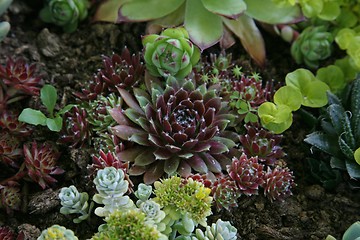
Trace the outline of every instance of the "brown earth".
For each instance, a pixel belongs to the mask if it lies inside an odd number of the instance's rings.
[[[328,191],[310,179],[306,158],[310,155],[309,146],[303,143],[304,136],[311,131],[295,119],[294,126],[284,134],[282,145],[287,155],[284,159],[295,173],[297,186],[293,191],[293,195],[283,202],[270,202],[262,196],[242,197],[239,201],[239,207],[230,212],[225,210],[212,216],[210,220],[216,219],[220,217],[224,220],[230,220],[238,230],[239,238],[252,240],[259,239],[302,239],[323,240],[329,233],[339,239],[343,232],[354,222],[359,220],[360,202],[360,195],[358,191],[351,190],[345,183],[341,184],[333,191]],[[11,21],[12,26],[10,34],[0,45],[0,64],[5,64],[7,56],[24,58],[29,62],[36,62],[46,82],[54,85],[58,90],[62,100],[61,104],[72,103],[76,100],[71,96],[74,90],[81,90],[80,86],[87,83],[102,65],[102,55],[110,55],[114,52],[119,54],[125,45],[134,53],[141,50],[139,38],[144,32],[144,24],[125,24],[119,25],[84,22],[74,34],[63,34],[60,28],[42,23],[37,17],[38,12],[34,10],[39,1],[34,1],[31,6],[25,6],[22,1],[14,2],[8,14],[2,17]],[[93,215],[91,222],[83,222],[77,225],[72,223],[71,219],[59,213],[60,203],[57,197],[60,188],[72,184],[78,186],[79,190],[89,189],[90,183],[85,182],[86,165],[91,162],[92,149],[73,149],[63,146],[59,165],[66,170],[66,174],[60,178],[57,187],[43,191],[34,183],[25,183],[24,189],[28,191],[24,198],[24,210],[9,216],[0,209],[0,225],[7,225],[18,231],[25,228],[29,239],[36,239],[40,231],[54,224],[58,224],[73,229],[80,239],[91,238],[102,220]],[[238,43],[226,52],[233,52],[233,59],[237,60],[246,72],[259,71],[264,80],[274,79],[281,81],[288,72],[292,71],[297,67],[289,54],[289,46],[280,40],[265,33],[268,55],[267,67],[260,69],[254,64]],[[43,141],[49,135],[56,141],[57,136],[40,127],[33,137]],[[34,98],[29,101],[15,107],[38,106],[38,100]],[[220,51],[215,47],[206,51],[205,54]]]

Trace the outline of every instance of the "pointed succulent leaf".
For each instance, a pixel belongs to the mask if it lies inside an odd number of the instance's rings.
[[[56,113],[56,115],[60,115],[64,114],[69,111],[75,106],[77,105],[74,104],[69,104],[67,105],[61,109]]]
[[[136,1],[127,1],[121,6],[119,10],[117,22],[130,21],[146,21],[163,17],[169,14],[177,9],[182,5],[185,0],[169,0],[165,1],[161,0],[138,0]]]
[[[148,165],[152,163],[156,160],[153,155],[151,151],[147,150],[145,150],[138,154],[135,159],[134,165],[139,166],[144,166]]]
[[[328,100],[329,105],[336,104],[341,105],[342,103],[340,99],[334,94],[330,91],[327,92]]]
[[[131,136],[128,140],[132,142],[134,142],[140,145],[147,146],[151,145],[150,144],[148,138],[148,134],[146,132],[142,132],[140,133],[136,133]]]
[[[293,23],[298,21],[302,19],[302,15],[301,10],[298,4],[294,5],[284,6],[280,6],[272,0],[244,0],[247,6],[246,15],[259,21],[264,22],[270,24]]]
[[[336,168],[342,170],[346,170],[346,166],[345,161],[344,162],[342,157],[341,159],[337,157],[331,157],[330,161],[330,165],[332,168]]]
[[[227,19],[223,17],[222,18],[223,23],[239,38],[242,44],[245,49],[255,61],[259,66],[264,66],[265,62],[266,56],[265,44],[262,36],[260,31],[257,27],[254,20],[243,13],[238,19],[234,20]]]
[[[130,122],[126,116],[125,116],[121,107],[117,107],[109,110],[109,113],[116,122],[121,125],[129,125],[130,123]]]
[[[336,104],[331,104],[327,109],[327,113],[328,113],[333,127],[338,135],[340,135],[344,131],[342,122],[345,114],[345,112],[344,108],[340,105]]]
[[[360,77],[357,78],[357,79],[353,81],[353,83],[351,95],[351,110],[352,116],[351,121],[353,128],[353,132],[356,138],[356,142],[359,147],[360,143],[360,117],[356,117],[356,116],[360,116]]]
[[[347,171],[350,177],[354,179],[360,179],[360,165],[356,163],[356,162],[352,160],[354,159],[346,159],[345,162]]]
[[[141,117],[145,116],[144,115],[143,113],[140,113],[134,109],[130,108],[129,108],[125,110],[124,113],[126,116],[127,117],[133,122],[137,124],[138,122],[137,120]]]
[[[177,170],[179,166],[180,160],[180,158],[178,157],[174,157],[169,160],[165,161],[164,170],[168,175],[173,175]]]
[[[217,154],[224,153],[229,151],[228,147],[224,144],[220,142],[216,141],[210,141],[211,146],[210,151],[213,154]]]
[[[134,88],[134,90],[133,88],[134,94],[141,108],[144,108],[150,101],[149,102],[150,96],[143,90],[138,88]]]
[[[200,173],[206,173],[208,172],[208,168],[206,164],[202,158],[198,155],[194,155],[194,156],[187,160],[187,163],[196,171]]]
[[[352,130],[351,126],[350,119],[348,116],[349,113],[351,114],[351,112],[346,112],[345,111],[342,121],[343,132],[342,135],[344,139],[351,149],[355,149],[356,145],[354,136]]]
[[[144,131],[140,130],[140,129],[129,126],[123,125],[118,125],[113,127],[112,126],[111,130],[113,133],[121,139],[123,140],[127,140],[134,134],[140,133],[144,133]]]
[[[160,178],[164,173],[164,163],[162,160],[160,163],[152,165],[149,169],[148,168],[144,175],[144,183],[147,184],[151,184]]]
[[[186,1],[186,6],[184,24],[189,33],[190,39],[202,50],[203,50],[217,43],[220,39],[223,33],[223,25],[220,16],[210,12],[204,7],[201,1]]]
[[[222,169],[222,168],[219,162],[213,156],[213,155],[207,153],[203,153],[202,156],[202,158],[206,164],[209,170],[214,173],[220,173]]]
[[[213,0],[201,0],[205,8],[209,11],[215,14],[224,16],[233,19],[235,19],[246,10],[246,5],[243,0],[225,0],[221,1]]]
[[[323,119],[322,118],[320,125],[321,123],[321,127],[325,134],[330,135],[338,136],[338,135],[342,133],[340,132],[341,133],[337,133],[332,123],[327,121]]]
[[[338,141],[339,146],[342,153],[349,159],[353,159],[354,152],[350,146],[348,144],[343,138],[343,135],[345,134],[343,134],[339,136]]]
[[[338,146],[338,141],[332,137],[330,137],[320,132],[314,132],[310,134],[306,136],[307,137],[303,140],[307,143],[331,155],[337,156],[341,155],[340,154]]]
[[[229,138],[215,136],[213,139],[215,141],[217,141],[223,144],[229,149],[230,149],[236,146],[236,143]]]
[[[121,96],[126,104],[131,108],[132,108],[140,113],[144,114],[143,113],[143,111],[139,105],[136,100],[129,92],[124,89],[120,88],[117,88]]]
[[[123,161],[135,162],[136,157],[142,153],[147,148],[140,146],[135,146],[128,149],[121,151],[117,153],[117,157]]]

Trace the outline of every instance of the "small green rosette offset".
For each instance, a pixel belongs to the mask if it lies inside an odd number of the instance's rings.
[[[89,5],[88,0],[47,0],[44,8],[40,12],[40,18],[45,22],[54,24],[62,27],[65,32],[70,33],[75,31],[78,27],[78,23],[86,18],[88,14],[88,7]]]
[[[334,39],[331,33],[327,31],[326,26],[311,27],[313,26],[307,28],[302,32],[297,40],[292,44],[291,49],[291,53],[293,57],[298,64],[305,63],[309,68],[316,69],[319,65],[319,61],[327,58],[331,55],[332,51],[332,44]]]
[[[160,77],[161,76],[165,77],[172,76],[179,79],[187,76],[191,71],[193,67],[200,59],[200,51],[189,39],[188,31],[181,27],[179,28],[170,28],[163,31],[161,35],[153,34],[145,36],[142,41],[144,48],[144,57],[147,69],[151,75]]]

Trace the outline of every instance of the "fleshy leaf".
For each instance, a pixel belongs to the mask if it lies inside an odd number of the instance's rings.
[[[123,140],[127,140],[134,134],[141,133],[145,132],[141,130],[140,129],[124,125],[118,125],[113,127],[112,126],[111,130],[114,134]]]
[[[176,172],[180,162],[180,159],[178,157],[174,157],[165,161],[164,170],[168,175],[172,175]]]
[[[351,159],[346,159],[345,162],[347,171],[350,177],[354,179],[360,179],[360,165],[356,163],[356,162]]]
[[[28,123],[34,125],[39,125],[46,126],[46,120],[47,118],[41,111],[32,109],[30,108],[25,108],[21,113],[18,118],[19,121]]]
[[[242,44],[245,49],[255,61],[259,66],[265,66],[265,61],[266,55],[265,44],[262,36],[253,19],[243,14],[236,20],[230,20],[223,17],[222,20],[225,24],[240,40]]]
[[[296,88],[289,86],[283,86],[276,91],[274,95],[274,103],[278,105],[281,104],[287,105],[292,111],[295,111],[299,109],[301,105],[302,101],[302,95],[300,91]]]
[[[209,11],[215,14],[224,16],[233,19],[235,19],[241,15],[246,9],[246,5],[243,0],[221,0],[223,1],[215,0],[201,0],[205,8]]]
[[[339,156],[340,154],[339,150],[338,143],[337,139],[332,137],[328,137],[328,136],[320,132],[314,132],[310,134],[306,136],[307,137],[303,140],[307,143],[325,152],[334,156]]]
[[[210,12],[205,8],[200,0],[194,1],[187,1],[186,6],[184,24],[189,34],[191,40],[202,50],[203,50],[217,43],[220,39],[223,33],[223,26],[222,22],[221,17],[215,14]]]
[[[160,178],[164,173],[164,161],[161,161],[161,162],[153,164],[149,169],[147,169],[145,173],[143,178],[145,184],[151,184]]]
[[[94,20],[97,21],[111,22],[114,23],[116,22],[118,17],[118,13],[117,9],[118,9],[128,0],[109,0],[105,1],[102,1],[102,2],[97,9],[95,14],[94,16]]]
[[[47,109],[50,114],[50,116],[53,116],[53,110],[54,110],[57,98],[57,90],[51,85],[44,85],[41,89],[40,94],[40,98],[42,102]]]
[[[355,150],[354,155],[354,157],[357,163],[360,165],[360,146],[359,148]]]
[[[56,118],[47,118],[46,120],[46,124],[48,128],[52,131],[59,132],[61,129],[63,124],[62,123],[63,121],[61,116],[57,116]]]
[[[161,18],[169,14],[177,9],[182,5],[185,0],[165,0],[167,1],[159,0],[137,0],[135,1],[128,1],[123,4],[119,10],[117,22],[138,21],[144,21]]]
[[[247,6],[246,15],[259,21],[264,22],[269,24],[292,23],[302,20],[301,8],[297,5],[291,6],[280,6],[276,4],[274,0],[244,0]]]

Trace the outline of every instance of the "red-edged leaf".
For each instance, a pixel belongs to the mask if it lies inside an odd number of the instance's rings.
[[[244,14],[236,20],[230,20],[223,17],[222,19],[225,24],[240,40],[243,46],[246,50],[259,66],[264,66],[266,57],[265,44],[262,36],[253,19]]]

